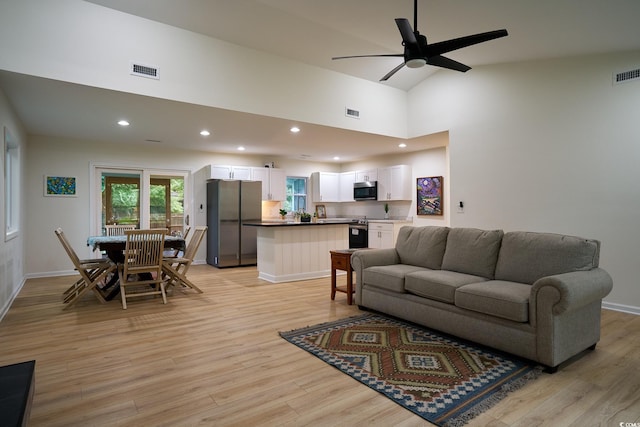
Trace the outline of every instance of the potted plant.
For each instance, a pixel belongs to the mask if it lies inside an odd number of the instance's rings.
[[[303,211],[300,216],[301,220],[301,222],[311,222],[311,214]]]
[[[282,220],[285,220],[286,214],[287,216],[287,211],[284,209],[279,209],[279,214]]]
[[[386,219],[390,218],[389,217],[388,211],[389,213],[389,207],[388,203],[385,203],[384,206],[385,215],[384,218]]]

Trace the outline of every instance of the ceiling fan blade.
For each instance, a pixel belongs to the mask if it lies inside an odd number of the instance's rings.
[[[358,55],[350,56],[332,57],[332,60],[344,59],[355,58],[377,57],[402,57],[405,55],[401,54],[374,54],[372,55]]]
[[[471,67],[443,56],[437,55],[435,56],[429,57],[427,62],[429,65],[441,67],[454,70],[456,71],[465,72],[471,69]]]
[[[380,81],[386,81],[398,71],[405,66],[405,62],[402,63],[393,69],[380,79]]]
[[[400,32],[403,40],[403,45],[408,46],[417,45],[417,40],[415,35],[408,20],[404,18],[396,18],[395,21]]]
[[[507,29],[500,29],[502,30],[497,30],[458,38],[426,45],[426,49],[425,56],[430,57],[439,55],[469,46],[498,38],[504,37],[508,35]]]

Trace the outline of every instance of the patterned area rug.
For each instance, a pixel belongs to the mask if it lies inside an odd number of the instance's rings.
[[[432,423],[442,426],[461,426],[499,401],[508,393],[538,377],[543,369],[515,357],[497,352],[411,324],[372,313],[367,314],[287,332],[279,333],[284,339],[307,351]]]

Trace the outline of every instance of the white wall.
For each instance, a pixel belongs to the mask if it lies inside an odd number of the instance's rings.
[[[606,300],[608,305],[618,308],[633,307],[640,313],[640,289],[638,275],[638,258],[640,195],[640,129],[637,124],[640,107],[640,81],[612,86],[612,73],[640,67],[640,52],[624,53],[474,68],[466,74],[439,72],[412,90],[409,96],[409,109],[412,113],[410,134],[419,134],[449,129],[450,169],[449,211],[453,210],[458,201],[465,201],[465,214],[451,213],[451,225],[563,233],[598,239],[602,242],[600,265],[612,275],[615,287]]]
[[[21,288],[24,282],[25,236],[25,230],[28,225],[25,221],[21,221],[19,233],[15,238],[5,242],[5,186],[4,173],[0,173],[0,225],[2,232],[0,236],[0,320],[4,316],[14,298]],[[20,181],[24,183],[25,173],[25,160],[27,148],[27,138],[21,123],[6,99],[4,94],[0,89],[0,147],[2,147],[0,157],[0,167],[4,172],[4,127],[8,129],[14,142],[19,145],[22,176]],[[20,213],[24,212],[24,199],[20,191],[19,199]]]
[[[0,23],[0,69],[85,85],[185,102],[378,134],[400,137],[407,137],[406,107],[406,92],[397,89],[245,48],[174,27],[140,18],[80,0],[12,0],[1,3]],[[128,69],[131,60],[160,68],[160,81],[130,76]],[[361,111],[361,120],[345,118],[344,110],[347,106]]]

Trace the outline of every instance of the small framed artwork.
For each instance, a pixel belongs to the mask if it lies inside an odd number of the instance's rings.
[[[437,176],[435,177],[427,177],[417,178],[417,215],[443,215],[443,176]]]
[[[63,197],[77,197],[76,177],[61,176],[45,175],[44,180],[44,196]]]
[[[318,218],[326,218],[326,210],[325,205],[316,205],[316,214]]]

